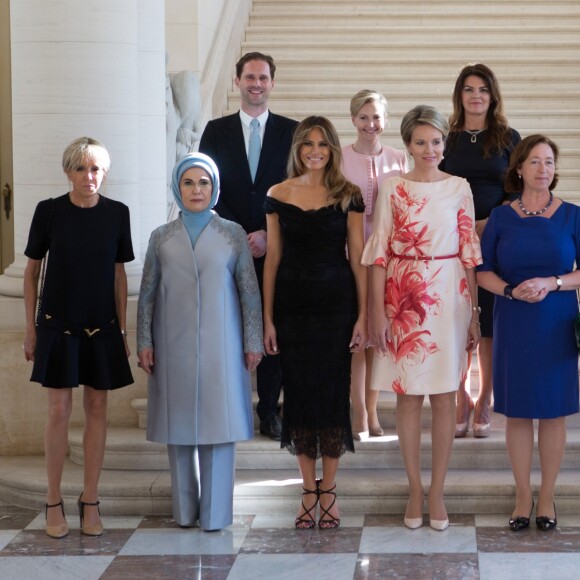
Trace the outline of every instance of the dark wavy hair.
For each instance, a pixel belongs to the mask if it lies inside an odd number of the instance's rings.
[[[508,169],[506,173],[504,188],[507,193],[518,193],[522,192],[523,184],[518,172],[522,165],[528,158],[532,149],[539,144],[546,144],[551,148],[554,156],[554,163],[557,164],[559,153],[559,148],[551,139],[541,134],[534,134],[525,138],[516,145],[511,155]],[[549,186],[550,191],[555,188],[559,179],[559,175],[555,171],[553,179]]]
[[[470,76],[477,76],[486,84],[490,93],[490,104],[486,117],[486,132],[483,144],[483,154],[485,159],[489,158],[494,154],[500,154],[503,150],[512,148],[511,133],[508,122],[503,110],[503,102],[497,78],[490,68],[481,63],[473,63],[466,66],[462,69],[456,81],[452,96],[453,110],[449,118],[450,132],[447,149],[451,149],[456,142],[465,125],[465,113],[462,102],[462,94],[466,78]]]
[[[334,126],[327,118],[320,116],[309,116],[300,122],[295,130],[287,166],[288,178],[298,177],[305,173],[305,168],[300,158],[300,150],[307,140],[310,133],[313,129],[319,129],[330,150],[330,158],[324,169],[324,183],[328,191],[328,200],[336,207],[340,206],[345,212],[352,201],[363,203],[362,196],[360,189],[345,178],[341,170],[342,156],[339,138]]]

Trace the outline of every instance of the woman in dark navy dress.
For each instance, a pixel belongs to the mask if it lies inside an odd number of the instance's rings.
[[[520,194],[516,201],[493,210],[482,238],[483,264],[478,269],[478,284],[496,295],[494,311],[494,371],[493,375],[495,410],[507,416],[506,441],[516,485],[516,505],[509,523],[512,530],[518,530],[528,526],[534,503],[530,481],[534,436],[533,419],[539,419],[538,438],[541,472],[536,523],[540,530],[550,530],[557,524],[554,491],[566,442],[565,417],[579,411],[578,360],[574,331],[574,321],[578,308],[575,290],[580,286],[580,272],[574,269],[574,262],[580,261],[580,208],[555,197],[552,192],[558,179],[555,169],[558,156],[558,147],[544,135],[532,135],[520,142],[513,151],[506,179],[506,191]]]
[[[503,102],[498,82],[493,72],[485,64],[475,63],[464,67],[457,78],[453,93],[453,112],[449,118],[450,132],[440,168],[445,172],[467,179],[472,191],[475,210],[476,230],[480,239],[492,209],[504,203],[507,197],[503,186],[511,152],[516,144],[521,140],[519,133],[510,127],[503,111]],[[479,373],[479,393],[475,405],[466,392],[465,381],[460,386],[457,395],[456,437],[463,437],[468,433],[470,415],[473,411],[473,435],[478,438],[488,437],[491,432],[492,360],[493,325],[492,320],[494,296],[481,288],[478,292],[478,304],[481,309],[481,338],[477,348]]]
[[[48,482],[47,498],[45,507],[48,536],[59,538],[69,534],[61,494],[61,481],[68,444],[68,423],[72,409],[72,390],[82,384],[85,421],[83,442],[84,460],[84,488],[78,500],[82,534],[94,536],[102,535],[97,488],[103,460],[106,434],[107,391],[131,384],[133,380],[127,359],[129,354],[126,337],[127,280],[123,264],[134,259],[130,231],[129,210],[125,205],[102,196],[98,191],[110,166],[108,151],[97,141],[84,136],[70,144],[63,154],[63,169],[71,185],[70,193],[40,202],[33,217],[25,254],[28,258],[24,279],[24,294],[26,313],[26,333],[23,347],[26,360],[35,361],[31,379],[48,388],[48,418],[45,430],[45,452]],[[46,255],[46,267],[41,296],[36,295],[42,260]]]

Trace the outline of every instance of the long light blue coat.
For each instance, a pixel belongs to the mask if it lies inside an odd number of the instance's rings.
[[[146,256],[138,305],[138,351],[148,347],[154,347],[154,368],[148,384],[148,415],[147,440],[174,445],[209,445],[246,440],[253,437],[253,419],[250,374],[245,365],[244,352],[263,352],[263,342],[261,303],[257,280],[245,232],[239,225],[214,215],[192,248],[191,242],[180,218],[155,230],[151,236]]]

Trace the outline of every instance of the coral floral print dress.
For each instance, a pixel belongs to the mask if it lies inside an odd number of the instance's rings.
[[[387,269],[384,304],[393,339],[387,343],[388,353],[384,357],[376,349],[372,373],[372,388],[382,390],[391,390],[396,393],[417,395],[445,393],[456,390],[467,372],[467,337],[472,311],[465,269],[474,268],[481,263],[481,250],[474,226],[474,209],[471,190],[466,179],[453,176],[441,181],[424,183],[396,177],[384,182],[378,196],[372,235],[365,246],[362,262],[366,265],[379,265]],[[415,259],[436,257],[429,260]]]

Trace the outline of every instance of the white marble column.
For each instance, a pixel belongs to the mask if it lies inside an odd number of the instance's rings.
[[[112,163],[104,193],[130,207],[134,249],[137,260],[127,265],[130,293],[137,294],[141,272],[141,260],[151,230],[165,221],[165,44],[163,0],[101,0],[94,2],[79,0],[11,0],[11,28],[15,218],[15,261],[0,279],[0,434],[0,455],[42,453],[42,432],[46,416],[46,390],[29,383],[31,364],[25,362],[21,349],[25,321],[22,294],[24,255],[31,219],[38,201],[64,194],[69,187],[61,168],[62,151],[74,139],[85,134],[101,140],[110,151]],[[137,417],[130,404],[132,399],[145,397],[146,390],[145,374],[137,369],[135,355],[129,358],[136,384],[111,392],[107,422],[112,426],[136,425]],[[71,425],[76,426],[83,423],[82,397],[74,397]],[[128,305],[128,330],[134,329],[136,322],[136,300],[134,295]],[[131,351],[136,352],[135,333],[128,332]]]
[[[93,136],[103,142],[111,154],[112,164],[107,180],[105,194],[128,205],[131,211],[133,244],[137,260],[127,266],[131,294],[138,292],[142,256],[151,230],[165,220],[165,135],[164,0],[100,0],[98,4],[74,0],[11,0],[11,17],[13,113],[15,261],[0,279],[0,295],[22,296],[23,253],[33,212],[38,201],[67,192],[67,180],[61,169],[61,156],[66,145],[81,135]]]
[[[165,57],[165,8],[163,0],[138,0],[139,12],[138,46],[139,124],[139,243],[134,241],[135,254],[144,258],[151,231],[166,221],[166,125],[165,80],[166,76]]]

